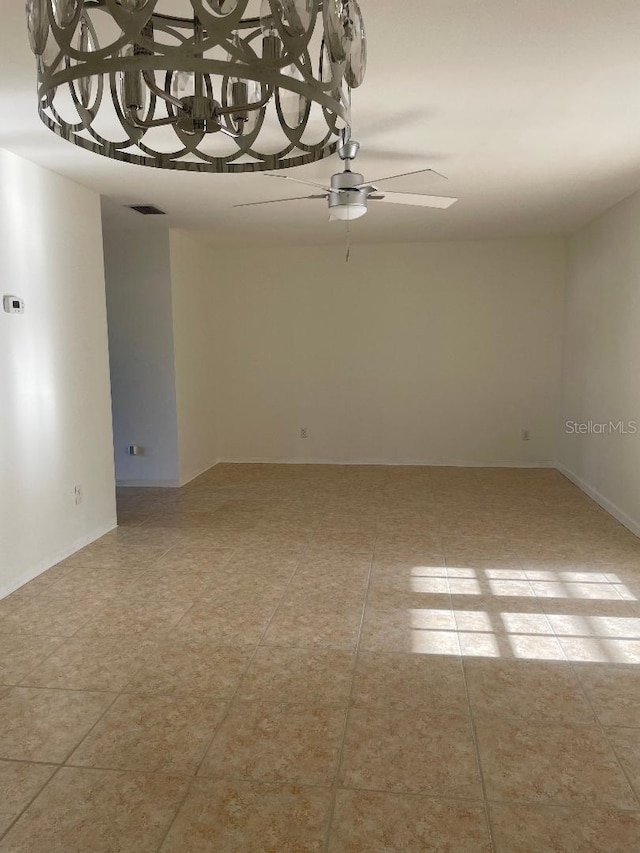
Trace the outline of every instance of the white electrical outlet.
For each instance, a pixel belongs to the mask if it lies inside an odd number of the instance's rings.
[[[75,500],[75,504],[78,505],[82,504],[83,500],[83,492],[81,483],[75,486],[74,492]]]
[[[306,439],[309,437],[308,432],[308,428],[306,427],[301,427],[300,430],[300,438],[302,439]]]
[[[523,429],[521,435],[522,441],[530,441],[531,436],[530,431],[529,429]]]

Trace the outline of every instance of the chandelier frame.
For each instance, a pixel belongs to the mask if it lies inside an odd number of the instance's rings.
[[[342,133],[351,129],[350,100],[355,77],[348,49],[345,58],[333,55],[326,20],[335,27],[339,14],[359,38],[358,49],[366,55],[364,27],[357,0],[302,0],[311,23],[303,33],[292,32],[290,11],[301,0],[263,0],[262,14],[245,17],[246,10],[257,0],[238,0],[230,13],[213,12],[216,2],[221,9],[234,0],[188,0],[194,12],[193,19],[154,12],[160,0],[27,0],[27,17],[31,44],[38,62],[38,113],[43,123],[56,135],[78,146],[114,160],[165,169],[220,173],[239,173],[288,168],[316,162],[335,153]],[[265,123],[283,134],[278,150],[264,151],[260,139]],[[111,103],[110,124],[119,132],[106,135],[97,122],[106,103]],[[234,151],[215,152],[217,136],[234,139]],[[164,146],[170,138],[176,147],[161,151],[152,139],[157,128],[162,128]],[[115,31],[106,44],[101,44],[100,20]],[[193,89],[188,96],[176,90],[177,82],[186,79]],[[60,4],[74,9],[70,20],[60,21]],[[286,98],[296,106],[294,121],[286,106]],[[56,103],[60,92],[65,92],[64,111]],[[174,132],[169,138],[164,125]]]

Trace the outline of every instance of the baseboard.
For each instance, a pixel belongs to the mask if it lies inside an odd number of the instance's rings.
[[[448,467],[491,468],[552,469],[556,467],[555,463],[550,461],[534,462],[524,462],[502,461],[486,462],[455,460],[437,461],[418,459],[370,459],[346,460],[334,458],[297,458],[285,457],[281,458],[265,457],[226,457],[220,459],[217,464],[271,464],[298,465],[377,466],[420,467]]]
[[[638,537],[640,537],[640,523],[634,520],[607,498],[581,478],[573,472],[560,463],[556,463],[557,470],[565,476],[600,506]]]
[[[25,572],[6,586],[0,587],[0,600],[21,587],[82,548],[90,544],[117,527],[117,521],[114,516],[111,520],[98,528],[74,541],[70,546],[57,553],[55,557],[44,560],[36,567]]]
[[[181,484],[176,480],[172,481],[156,480],[116,480],[116,488],[146,488],[179,488]]]
[[[218,465],[220,460],[216,459],[216,460],[202,468],[195,471],[181,478],[180,486],[183,486],[210,470],[214,468]]]
[[[117,480],[115,485],[119,488],[179,488],[186,485],[193,480],[215,467],[220,461],[216,461],[202,468],[190,473],[179,480],[137,480],[132,479],[128,480]]]

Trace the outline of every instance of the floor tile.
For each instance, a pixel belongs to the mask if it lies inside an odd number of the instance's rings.
[[[372,566],[371,579],[372,584],[391,585],[410,590],[414,588],[414,583],[418,585],[418,591],[424,582],[429,583],[431,579],[444,579],[448,578],[447,569],[443,561],[436,560],[430,561],[428,565],[416,565],[414,560],[399,559],[392,551],[389,556],[383,557],[377,554],[374,558]]]
[[[367,607],[365,614],[360,644],[361,648],[368,651],[391,652],[404,652],[429,655],[460,655],[460,649],[457,632],[453,629],[440,627],[443,619],[448,620],[451,612],[446,608],[383,609],[372,607]]]
[[[459,657],[366,652],[361,652],[358,657],[353,686],[352,702],[355,707],[397,710],[417,710],[432,714],[468,714],[468,705],[461,663]]]
[[[403,570],[394,565],[382,568],[374,564],[371,580],[371,587],[370,591],[380,598],[386,595],[405,593],[405,595],[414,594],[417,601],[421,596],[438,595],[449,596],[449,581],[444,568],[421,568],[413,567],[409,570]]]
[[[594,723],[594,716],[578,680],[570,666],[564,663],[546,663],[530,661],[487,660],[466,657],[464,665],[472,713],[483,718],[509,717],[541,721],[584,723]]]
[[[255,553],[245,554],[240,547],[233,557],[225,567],[225,571],[229,576],[261,578],[266,580],[271,579],[277,579],[281,581],[286,581],[290,578],[299,562],[298,555],[293,555],[289,552],[283,553],[278,550],[274,551],[261,546]]]
[[[567,583],[561,580],[553,581],[531,581],[535,595],[541,598],[566,599],[583,601],[590,600],[618,600],[619,596],[613,585],[608,583]]]
[[[220,699],[230,698],[236,689],[251,657],[251,647],[218,646],[204,643],[175,642],[170,640],[158,647],[140,669],[126,684],[123,690],[128,693],[204,696]]]
[[[139,669],[154,648],[154,643],[136,640],[84,637],[76,637],[68,640],[56,649],[48,658],[25,677],[22,682],[25,686],[30,686],[95,691],[119,691],[133,674]]]
[[[287,593],[296,596],[305,596],[309,598],[316,596],[332,595],[340,602],[342,595],[357,595],[363,598],[366,593],[368,581],[368,571],[346,575],[330,570],[326,571],[319,570],[315,571],[298,569],[293,576],[287,586]]]
[[[244,700],[296,703],[315,706],[346,707],[350,691],[354,661],[353,652],[328,649],[305,649],[270,647],[259,647],[239,688],[238,697]]]
[[[337,795],[329,847],[330,853],[371,853],[376,850],[388,853],[488,853],[491,849],[484,807],[481,803],[474,804],[440,800],[412,795],[387,794],[374,792],[341,790]]]
[[[121,695],[105,716],[70,757],[69,764],[76,766],[188,775],[195,773],[225,711],[224,703],[193,697]]]
[[[0,626],[3,619],[8,616],[12,616],[30,600],[39,596],[42,592],[34,593],[27,593],[27,584],[9,595],[0,600]]]
[[[17,684],[63,643],[65,638],[44,636],[0,634],[0,685],[13,685]]]
[[[495,635],[503,635],[507,638],[519,636],[526,637],[547,637],[554,638],[554,634],[548,618],[544,613],[538,612],[539,608],[523,611],[503,608],[500,603],[491,599],[485,600],[470,607],[457,606],[454,612],[456,625],[461,634],[488,633]]]
[[[235,577],[226,575],[222,577],[211,574],[212,581],[208,589],[199,598],[200,602],[205,603],[212,609],[220,610],[225,609],[249,609],[254,610],[267,607],[273,612],[283,596],[287,582],[279,579],[257,579],[252,576],[241,576]]]
[[[44,762],[61,763],[92,727],[113,701],[114,694],[16,687],[0,698],[0,758]]]
[[[490,800],[514,802],[546,803],[627,809],[637,808],[637,803],[612,751],[599,728],[585,725],[537,725],[507,721],[481,721],[477,722],[478,745],[487,795]]]
[[[638,602],[631,602],[620,598],[600,600],[553,599],[541,598],[538,604],[546,614],[558,636],[593,636],[598,632],[594,629],[591,620],[595,617],[607,616],[629,618],[638,618]]]
[[[615,751],[617,756],[635,791],[640,808],[640,728],[606,728],[606,734]]]
[[[7,830],[11,823],[15,820],[31,801],[35,797],[57,769],[55,765],[35,764],[0,760],[0,836]]]
[[[345,713],[349,720],[330,850],[483,851],[487,843],[470,715],[477,728],[498,853],[592,853],[634,850],[638,800],[638,752],[640,676],[640,546],[637,540],[556,471],[410,467],[220,464],[181,489],[118,489],[121,526],[0,602],[0,802],[3,766],[27,768],[65,761],[74,750],[84,767],[55,773],[0,849],[36,853],[44,836],[52,853],[158,851],[181,797],[148,820],[154,796],[122,785],[147,769],[191,778],[194,788],[166,842],[165,853],[218,850],[291,852],[326,849],[330,786]],[[5,796],[12,821],[31,793],[29,770],[10,787],[19,803]],[[194,777],[206,753],[205,772],[224,776]],[[128,801],[139,816],[128,823]]]
[[[196,604],[184,616],[173,632],[175,639],[187,642],[207,642],[216,644],[241,645],[255,645],[259,641],[268,625],[275,608],[273,603],[244,606],[240,604],[216,607],[212,604]]]
[[[365,601],[366,587],[360,583],[356,586],[344,585],[340,587],[328,588],[317,587],[312,589],[306,586],[294,586],[290,584],[284,592],[281,602],[282,610],[296,610],[320,612],[335,611],[343,612],[348,611],[354,611],[362,613],[362,609]]]
[[[106,549],[127,546],[137,549],[146,547],[155,551],[162,549],[166,550],[176,545],[178,541],[178,535],[173,531],[160,528],[150,529],[142,527],[132,530],[121,529],[119,525],[94,543],[95,548],[102,547]]]
[[[151,567],[167,550],[166,546],[157,547],[146,545],[135,545],[129,544],[113,545],[109,544],[103,545],[99,541],[85,548],[63,561],[60,565],[67,567],[102,568],[119,568],[130,569]]]
[[[305,579],[309,582],[333,579],[340,581],[360,582],[366,585],[371,565],[370,557],[334,555],[323,557],[306,552],[299,564],[294,575],[293,581]]]
[[[319,611],[300,605],[289,607],[280,607],[275,614],[262,642],[267,645],[301,647],[319,647],[339,649],[354,649],[356,644],[362,619],[362,607],[349,607],[341,612],[328,609]]]
[[[20,599],[26,601],[49,590],[53,590],[58,581],[64,577],[71,571],[70,567],[55,565],[22,586],[5,600],[10,600],[11,598]]]
[[[51,853],[155,853],[186,791],[186,780],[157,775],[149,776],[62,767],[51,781],[0,843],[1,853],[34,853],[45,850]]]
[[[161,853],[210,853],[215,850],[227,853],[318,853],[323,850],[331,798],[331,792],[324,789],[198,779],[193,783],[186,800],[161,849]]]
[[[373,530],[365,531],[354,531],[324,530],[322,527],[316,531],[311,540],[310,545],[311,548],[321,548],[327,546],[331,547],[335,546],[348,552],[354,552],[364,554],[371,554],[375,539],[375,533]]]
[[[295,705],[269,705],[241,702],[233,705],[217,732],[198,775],[222,778],[327,786],[332,784],[336,773],[339,750],[344,730],[345,710],[325,708],[311,708]]]
[[[480,798],[481,790],[471,727],[467,718],[450,716],[437,717],[414,711],[399,712],[352,709],[349,715],[340,779],[342,786],[389,791],[470,798]]]
[[[640,812],[596,811],[592,809],[576,809],[544,806],[514,805],[491,805],[490,816],[496,849],[496,853],[571,853],[629,853],[636,848],[640,837]]]
[[[99,611],[100,604],[85,601],[79,602],[70,602],[66,599],[47,597],[41,595],[24,604],[17,612],[0,620],[0,633],[11,633],[68,637],[73,635],[83,626]]]
[[[564,648],[556,638],[539,634],[469,631],[459,631],[458,635],[461,653],[465,659],[483,658],[492,659],[502,658],[526,661],[548,661],[552,666],[554,662],[560,663],[567,660]]]
[[[640,665],[640,639],[625,640],[594,637],[560,637],[559,640],[567,660],[578,663],[595,663],[626,664],[636,666]]]
[[[191,604],[201,599],[209,593],[212,587],[212,574],[171,573],[154,568],[146,571],[136,578],[134,584],[123,592],[123,597],[130,599],[141,598],[147,601],[170,601]]]
[[[574,669],[600,722],[606,726],[623,726],[640,727],[640,667],[628,666],[613,666],[609,664],[575,664]]]
[[[125,636],[147,639],[158,639],[175,626],[189,609],[189,604],[180,602],[117,601],[100,608],[80,630],[77,636],[92,637],[121,638]]]
[[[389,610],[396,609],[414,612],[430,613],[434,616],[439,615],[442,628],[456,630],[451,598],[446,590],[440,593],[436,591],[437,587],[434,583],[424,584],[425,588],[430,588],[434,591],[420,591],[395,588],[388,584],[384,585],[373,581],[368,592],[367,603],[370,608]],[[422,580],[442,582],[448,586],[447,578],[428,578]]]
[[[53,586],[44,592],[44,595],[51,595],[62,598],[78,599],[83,598],[93,600],[98,603],[105,603],[119,595],[126,594],[135,589],[143,574],[143,569],[105,569],[71,568],[66,575]]]
[[[234,552],[234,548],[215,548],[203,546],[197,546],[187,547],[175,546],[161,557],[155,564],[155,570],[167,573],[205,573],[213,571],[228,563]]]

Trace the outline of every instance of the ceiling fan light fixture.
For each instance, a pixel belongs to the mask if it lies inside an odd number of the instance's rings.
[[[367,213],[367,209],[366,205],[358,204],[342,204],[342,205],[331,207],[330,210],[329,221],[352,221],[361,218]]]

